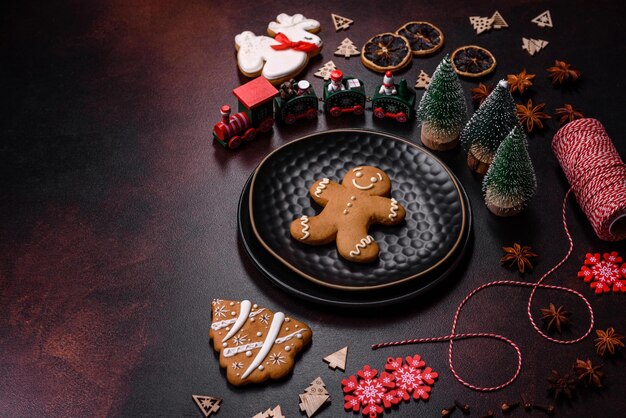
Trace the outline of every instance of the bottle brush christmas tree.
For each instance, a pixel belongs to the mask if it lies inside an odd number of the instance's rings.
[[[423,144],[432,150],[448,150],[454,148],[458,143],[459,134],[467,119],[467,107],[461,84],[448,56],[446,56],[438,66],[434,73],[430,83],[420,102],[418,110],[418,116],[421,122],[421,139]]]
[[[533,166],[527,148],[527,141],[521,126],[515,126],[499,146],[483,181],[483,190],[486,205],[491,212],[499,216],[511,216],[519,213],[536,192],[537,184]]]
[[[460,137],[461,143],[468,151],[467,163],[470,168],[480,174],[485,174],[501,142],[519,122],[516,111],[516,104],[508,89],[508,83],[502,79],[495,88],[471,118],[462,131]]]

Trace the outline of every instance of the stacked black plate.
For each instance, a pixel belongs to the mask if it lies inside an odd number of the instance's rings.
[[[283,289],[302,298],[331,305],[369,307],[386,305],[408,299],[425,292],[450,274],[460,262],[468,245],[471,229],[471,209],[464,189],[450,170],[430,152],[404,139],[381,133],[361,130],[336,130],[313,134],[291,142],[271,153],[259,166],[246,183],[239,202],[238,225],[244,248],[258,269],[270,280]],[[358,264],[345,260],[338,255],[334,244],[319,246],[305,245],[291,238],[289,228],[292,221],[303,215],[314,216],[322,210],[309,196],[308,190],[315,180],[324,176],[339,183],[348,170],[361,165],[373,165],[385,171],[393,181],[391,195],[407,209],[405,222],[393,227],[373,226],[369,231],[380,246],[380,257],[376,263]]]

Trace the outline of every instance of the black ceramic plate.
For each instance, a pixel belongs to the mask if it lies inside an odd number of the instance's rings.
[[[249,200],[251,175],[241,194],[238,209],[238,228],[242,244],[246,252],[258,270],[275,285],[289,293],[303,299],[326,305],[347,308],[375,308],[397,303],[416,297],[444,281],[456,268],[462,259],[469,245],[472,221],[468,198],[462,188],[462,194],[465,205],[468,232],[456,252],[445,263],[423,277],[418,282],[412,281],[397,286],[376,290],[371,290],[359,292],[340,290],[318,285],[310,281],[306,280],[273,257],[258,241],[253,233],[250,221]]]
[[[466,213],[460,187],[457,180],[444,163],[428,151],[406,140],[382,133],[360,130],[336,130],[313,134],[289,143],[271,153],[258,167],[252,179],[250,199],[251,224],[258,241],[278,260],[295,272],[317,284],[337,289],[356,291],[379,289],[419,279],[442,265],[454,254],[468,230]],[[392,182],[391,196],[406,207],[407,216],[402,224],[392,227],[373,226],[369,231],[380,246],[380,257],[376,262],[365,264],[353,263],[339,256],[333,243],[322,246],[305,245],[293,239],[289,232],[290,222],[303,215],[314,216],[322,210],[309,196],[308,189],[316,179],[326,177],[337,182],[351,169],[361,165],[377,166],[388,174]]]

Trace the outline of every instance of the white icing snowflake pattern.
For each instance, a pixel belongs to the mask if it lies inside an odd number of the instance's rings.
[[[264,324],[267,325],[269,323],[270,315],[266,313],[259,317],[259,321]]]
[[[223,305],[221,306],[217,306],[219,307],[215,308],[214,313],[216,317],[226,317],[227,313],[226,314],[226,309]]]
[[[237,346],[246,344],[249,340],[247,337],[247,335],[243,335],[239,334],[234,337],[233,338],[233,344],[235,344]]]
[[[224,301],[221,299],[213,299],[212,303],[213,305],[220,304]]]
[[[241,362],[233,362],[235,363],[231,363],[233,364],[231,365],[233,369],[242,369],[243,367],[243,363]]]
[[[285,358],[282,354],[282,352],[277,352],[279,353],[274,353],[269,356],[269,360],[271,363],[275,365],[286,364]]]

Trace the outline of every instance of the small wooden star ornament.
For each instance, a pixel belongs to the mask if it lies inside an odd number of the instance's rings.
[[[623,340],[624,340],[624,336],[616,333],[613,327],[610,327],[606,330],[596,330],[596,334],[598,338],[595,339],[596,350],[598,355],[603,356],[608,352],[609,354],[614,355],[617,350],[625,347]]]
[[[500,260],[502,264],[509,263],[509,267],[517,266],[519,272],[524,273],[526,268],[532,269],[533,267],[530,258],[539,256],[531,250],[533,249],[529,246],[522,246],[518,243],[514,243],[512,247],[502,247],[505,254]]]
[[[522,94],[529,88],[533,85],[532,79],[536,78],[534,74],[527,73],[525,69],[518,74],[508,74],[507,79],[510,91],[513,93],[517,91]]]
[[[521,123],[525,126],[526,129],[529,133],[533,131],[536,126],[539,129],[544,129],[543,120],[552,118],[549,115],[542,111],[546,104],[539,104],[535,106],[533,104],[532,99],[529,99],[526,106],[519,104],[516,105],[517,109],[517,113]]]
[[[562,305],[557,308],[553,303],[550,303],[549,307],[541,309],[541,318],[544,322],[548,330],[555,328],[560,333],[562,327],[568,326],[570,323],[570,319],[571,313],[565,310],[565,307]]]

